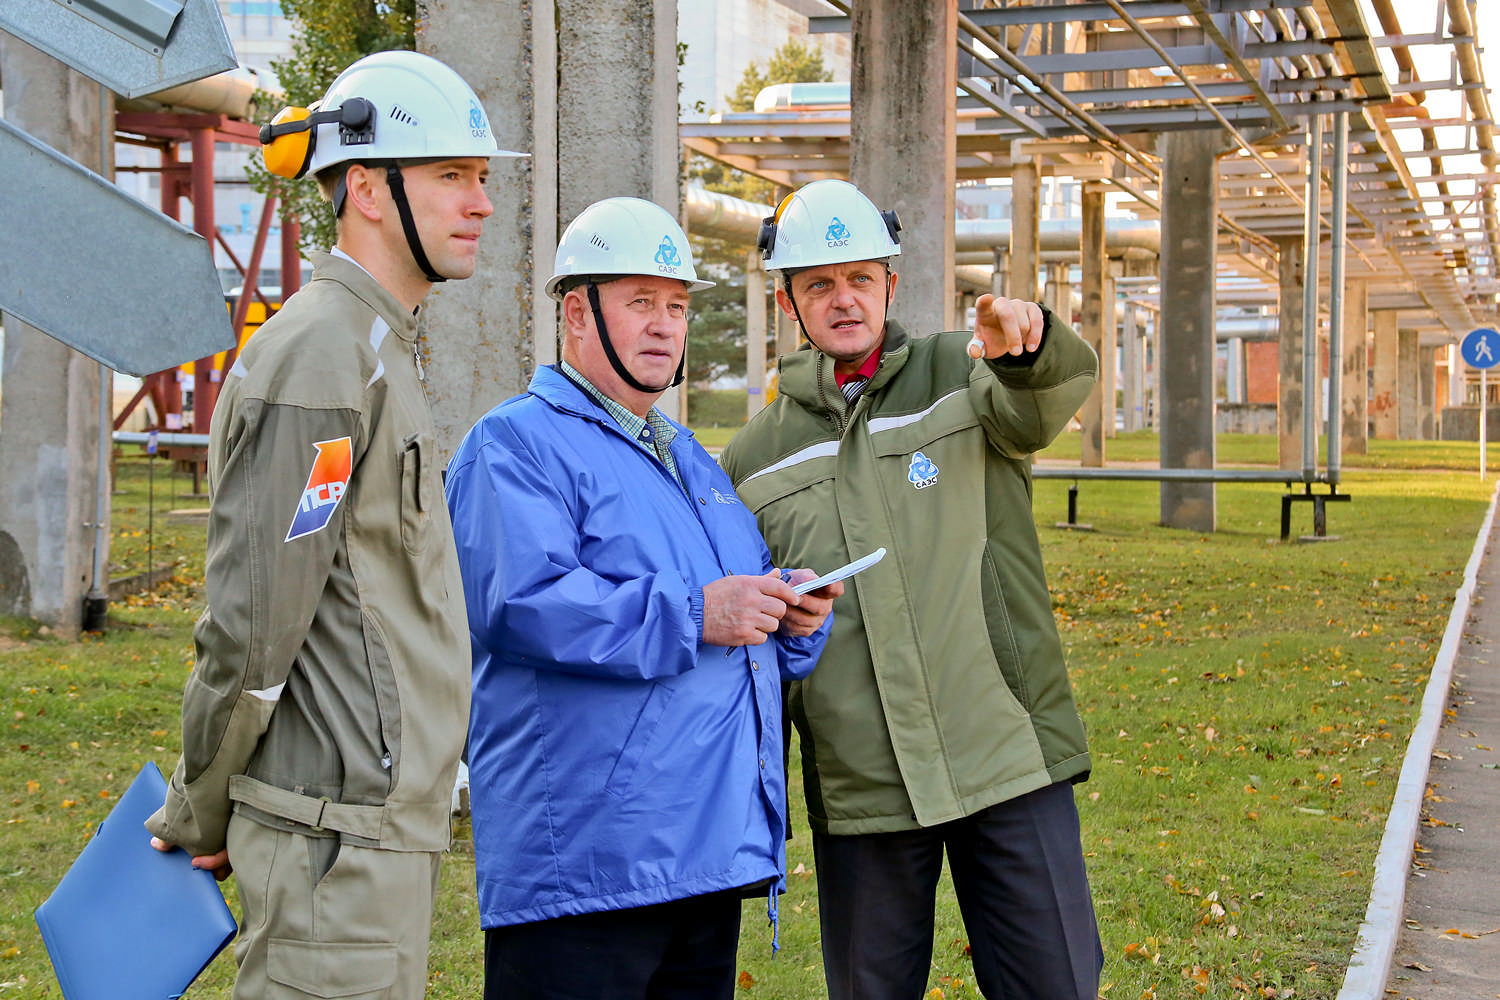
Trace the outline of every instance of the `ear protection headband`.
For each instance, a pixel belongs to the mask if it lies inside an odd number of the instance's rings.
[[[774,214],[762,220],[757,237],[757,247],[763,259],[768,259],[773,255],[779,219],[794,195],[788,195],[778,206]],[[879,213],[882,220],[893,243],[899,246],[900,242],[899,233],[902,228],[895,210],[886,210]]]
[[[259,134],[265,164],[272,173],[287,178],[301,177],[308,170],[316,145],[317,124],[338,123],[341,145],[362,145],[374,142],[376,112],[373,104],[363,97],[351,97],[335,109],[314,111],[298,107],[287,107],[277,114],[270,124],[261,127]]]

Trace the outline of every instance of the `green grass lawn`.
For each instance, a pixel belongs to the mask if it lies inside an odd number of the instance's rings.
[[[1150,482],[1085,483],[1082,510],[1093,533],[1054,530],[1066,514],[1066,481],[1038,481],[1034,506],[1080,706],[1090,731],[1095,773],[1076,793],[1106,956],[1102,996],[1115,1000],[1196,996],[1330,998],[1336,995],[1368,896],[1372,867],[1415,711],[1493,486],[1477,476],[1477,444],[1372,442],[1370,455],[1347,460],[1344,488],[1354,500],[1328,507],[1329,542],[1279,543],[1279,485],[1219,485],[1216,533],[1200,534],[1159,528],[1159,485]],[[25,621],[0,622],[0,997],[60,997],[31,915],[145,760],[169,770],[177,757],[179,696],[190,662],[190,628],[201,604],[202,521],[162,511],[204,506],[158,462],[150,501],[144,459],[119,464],[112,559],[117,576],[146,568],[146,510],[153,509],[152,558],[174,568],[155,593],[113,603],[107,632],[69,644]],[[815,878],[807,829],[795,794],[790,890],[781,903],[780,954],[772,958],[763,900],[747,902],[741,951],[741,996],[822,997]],[[475,997],[483,980],[470,837],[460,822],[438,909],[431,966],[431,997]],[[946,885],[940,899],[930,997],[977,997],[956,905]],[[1225,465],[1275,463],[1273,438],[1220,438],[1219,459]],[[187,997],[227,997],[233,969],[226,952]],[[1154,435],[1127,435],[1108,442],[1112,460],[1156,458]],[[1077,438],[1067,435],[1046,457],[1077,460]],[[1306,533],[1311,514],[1299,504],[1293,533]]]

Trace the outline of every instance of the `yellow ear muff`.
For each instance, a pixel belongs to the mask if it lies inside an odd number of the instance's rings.
[[[262,154],[267,169],[275,175],[290,178],[300,177],[306,171],[311,155],[315,128],[302,123],[310,116],[309,109],[298,107],[287,107],[278,113],[270,124],[261,130]]]

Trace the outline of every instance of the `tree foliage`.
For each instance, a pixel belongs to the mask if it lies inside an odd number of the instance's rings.
[[[262,95],[259,104],[261,121],[268,121],[283,105],[305,107],[320,99],[340,72],[356,60],[373,52],[415,48],[415,0],[281,0],[281,9],[295,27],[291,55],[270,63],[284,89],[281,96]],[[273,191],[285,201],[283,206],[301,221],[301,251],[326,249],[335,242],[335,225],[331,205],[323,200],[312,177],[290,180],[271,175],[257,156],[248,167],[252,187],[265,195]]]
[[[833,74],[825,67],[821,48],[793,36],[769,58],[764,73],[753,61],[748,65],[733,94],[727,96],[726,101],[730,110],[736,112],[753,111],[756,96],[767,86],[785,83],[830,82]]]
[[[746,365],[745,255],[749,247],[723,240],[692,237],[698,269],[719,284],[694,296],[688,343],[688,384],[703,387],[723,377],[745,377]],[[748,65],[734,91],[724,99],[731,112],[753,111],[755,97],[767,86],[783,83],[828,82],[833,74],[825,67],[821,48],[793,36],[768,59],[764,71],[754,61]],[[687,176],[709,190],[767,205],[767,215],[779,197],[774,184],[694,153],[688,160]]]

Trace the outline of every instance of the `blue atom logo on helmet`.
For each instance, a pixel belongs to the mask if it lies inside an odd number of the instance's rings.
[[[470,100],[469,123],[473,136],[479,138],[487,136],[489,131],[488,123],[484,112],[478,102]]]
[[[825,240],[830,247],[844,246],[848,244],[851,234],[848,228],[836,215],[831,221],[825,235]]]
[[[669,235],[664,235],[662,241],[657,250],[654,259],[657,264],[674,270],[682,266],[682,259],[679,251]]]

